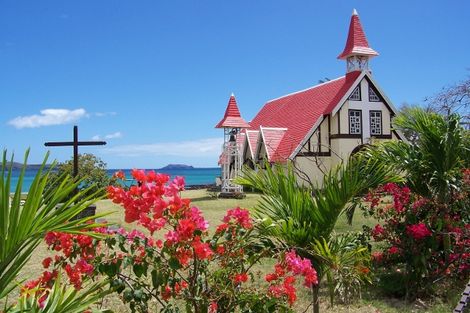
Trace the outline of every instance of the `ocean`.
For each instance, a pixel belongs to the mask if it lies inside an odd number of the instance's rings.
[[[163,170],[157,170],[154,171],[167,174],[172,177],[179,176],[185,177],[186,186],[204,185],[211,184],[215,183],[215,179],[221,175],[220,168],[195,168],[191,169],[185,169]],[[23,182],[22,192],[28,192],[29,188],[37,172],[36,170],[26,170],[25,175]],[[12,179],[11,183],[12,189],[16,187],[20,173],[20,170],[13,170],[12,175]],[[108,169],[107,171],[109,176],[111,176],[120,169]],[[126,174],[126,178],[131,178],[130,171],[131,173],[131,169],[123,169],[124,173]]]

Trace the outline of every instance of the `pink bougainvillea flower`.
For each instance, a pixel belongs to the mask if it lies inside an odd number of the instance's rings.
[[[388,249],[388,253],[391,255],[398,254],[400,251],[398,247],[394,246],[393,246]]]
[[[418,241],[432,235],[432,233],[427,227],[424,223],[420,223],[416,224],[407,226],[406,230],[407,234],[411,236],[416,240]]]
[[[248,275],[245,273],[238,273],[240,274],[236,274],[233,279],[234,283],[238,284],[239,283],[243,283],[248,281]]]
[[[372,231],[371,234],[375,241],[376,240],[380,240],[382,238],[382,234],[383,236],[385,230],[384,229],[380,224],[377,224]]]

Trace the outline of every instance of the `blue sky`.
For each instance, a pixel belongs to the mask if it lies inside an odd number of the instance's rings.
[[[243,117],[250,121],[267,100],[317,84],[319,79],[340,77],[345,73],[345,63],[335,58],[344,48],[352,9],[357,8],[370,45],[381,54],[371,62],[374,77],[397,107],[404,102],[418,103],[446,86],[469,76],[470,60],[469,55],[470,1],[251,1],[202,1],[117,1],[113,0],[87,1],[33,1],[1,0],[0,8],[0,148],[6,148],[20,159],[27,147],[31,148],[30,162],[40,162],[47,150],[42,144],[46,141],[71,140],[73,124],[79,125],[80,140],[103,139],[109,143],[104,147],[81,148],[81,152],[94,153],[104,160],[110,168],[157,168],[170,163],[184,163],[202,167],[216,167],[223,131],[213,128],[223,115],[231,92],[235,93]],[[61,161],[71,158],[71,148],[52,148],[51,157]]]

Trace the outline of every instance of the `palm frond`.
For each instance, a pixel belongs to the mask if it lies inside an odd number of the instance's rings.
[[[69,177],[64,177],[60,185],[52,190],[45,191],[46,184],[53,167],[46,169],[48,154],[44,159],[31,185],[23,204],[21,192],[29,151],[25,152],[24,165],[20,174],[16,188],[12,196],[10,189],[12,170],[12,162],[7,166],[7,154],[4,150],[1,169],[0,186],[0,214],[3,218],[0,222],[0,299],[6,296],[13,287],[17,274],[28,260],[32,252],[47,232],[52,231],[76,233],[102,225],[89,222],[94,218],[106,215],[106,213],[75,220],[70,220],[91,204],[100,199],[96,193],[86,197],[80,197],[84,191],[77,192],[73,197],[66,201],[67,197],[75,192],[76,188],[80,185],[80,181],[76,181]]]
[[[283,239],[287,245],[298,247],[305,247],[320,238],[328,238],[335,225],[338,218],[345,210],[353,207],[350,203],[353,198],[363,194],[368,190],[384,183],[394,181],[400,181],[401,177],[395,174],[391,167],[372,159],[359,155],[345,165],[341,164],[325,175],[322,185],[313,190],[312,188],[299,185],[293,167],[289,165],[285,166],[279,165],[267,166],[265,170],[256,171],[244,168],[243,175],[236,180],[237,183],[260,191],[264,194],[255,208],[256,217],[267,219],[265,225],[271,225],[266,231],[269,235]]]
[[[35,292],[23,294],[19,299],[18,303],[12,308],[6,311],[10,313],[28,312],[35,313],[80,313],[90,308],[90,306],[99,301],[105,296],[113,291],[113,290],[105,286],[110,283],[106,280],[90,285],[83,290],[79,291],[72,287],[61,286],[60,277],[55,282],[52,288],[48,292],[47,298],[41,306],[39,304],[39,298],[42,294],[41,292],[38,297]],[[103,309],[93,309],[92,312],[97,312],[107,313],[112,312],[111,310]]]
[[[369,148],[368,154],[373,158],[383,163],[390,164],[405,175],[407,180],[407,185],[420,195],[427,197],[437,196],[443,202],[448,201],[452,192],[458,188],[457,183],[462,168],[470,166],[470,143],[468,132],[463,129],[459,123],[460,118],[456,115],[451,115],[447,117],[416,108],[408,111],[406,115],[399,115],[395,120],[395,126],[402,131],[411,131],[417,134],[416,143],[412,145],[404,142],[389,141]]]

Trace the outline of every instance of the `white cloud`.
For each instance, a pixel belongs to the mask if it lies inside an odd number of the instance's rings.
[[[96,116],[99,117],[113,116],[117,115],[117,112],[97,112],[93,114]]]
[[[103,139],[115,139],[120,138],[122,137],[122,133],[118,131],[119,132],[111,133],[113,134],[108,134],[103,137],[99,135],[96,135],[92,137],[92,140],[98,141]]]
[[[105,139],[113,139],[120,138],[122,137],[122,133],[120,132],[114,132],[116,133],[109,134],[105,136]]]
[[[196,140],[176,142],[158,143],[144,144],[126,145],[116,146],[104,149],[103,152],[119,156],[126,157],[158,156],[170,156],[193,157],[204,157],[217,155],[221,152],[222,138],[205,138]]]
[[[70,123],[79,120],[79,119],[87,116],[86,111],[82,108],[73,110],[63,109],[45,109],[40,111],[40,115],[35,114],[28,116],[18,116],[7,123],[19,129],[26,128],[35,128],[44,126],[59,125]]]

